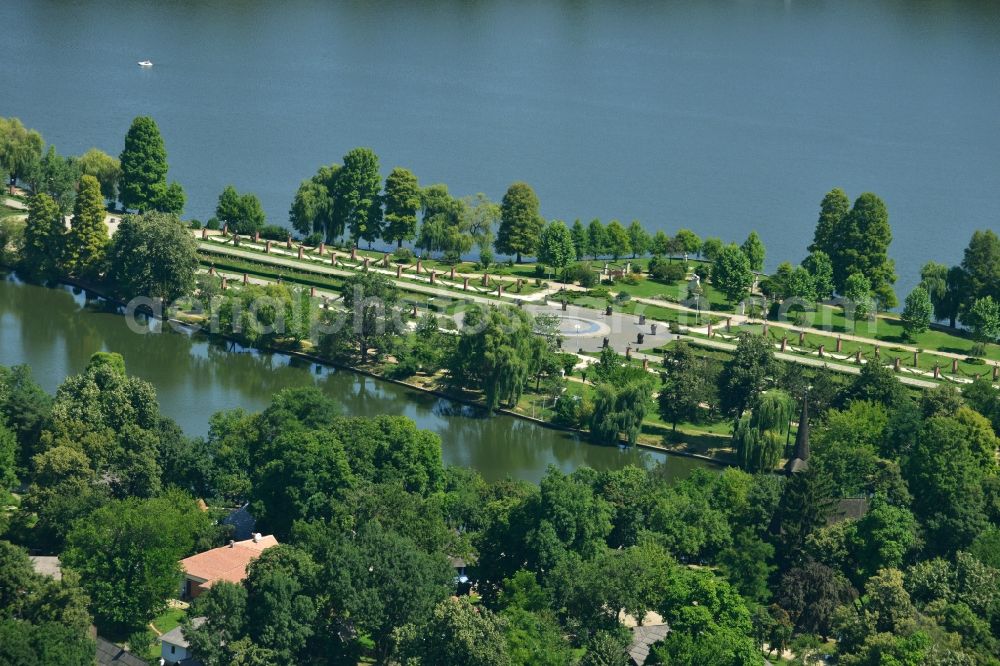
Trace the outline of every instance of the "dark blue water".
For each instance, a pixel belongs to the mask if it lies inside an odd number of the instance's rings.
[[[297,184],[356,145],[372,146],[382,158],[384,174],[395,165],[409,166],[425,184],[445,181],[457,195],[484,192],[499,200],[510,181],[525,180],[537,188],[546,217],[640,219],[652,228],[687,228],[737,241],[756,228],[769,248],[768,263],[800,259],[811,236],[820,198],[833,186],[880,193],[890,208],[901,300],[925,260],[957,261],[973,229],[1000,226],[1000,5],[994,2],[838,0],[812,1],[528,2],[261,0],[4,0],[0,5],[0,115],[20,117],[68,154],[95,146],[117,155],[130,120],[139,113],[155,116],[167,141],[172,177],[182,182],[189,195],[188,215],[206,219],[225,184],[258,192],[272,221],[283,223]],[[134,64],[147,57],[156,64],[148,71]]]

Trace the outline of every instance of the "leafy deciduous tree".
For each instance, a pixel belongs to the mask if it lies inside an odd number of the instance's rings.
[[[416,237],[417,223],[417,211],[421,205],[420,188],[416,176],[406,168],[397,167],[391,171],[385,182],[385,217],[386,227],[383,235],[386,241],[395,241],[398,247],[402,247],[402,242],[412,240]]]
[[[539,212],[539,201],[533,189],[527,183],[517,182],[509,187],[503,199],[501,207],[501,221],[496,241],[496,250],[503,254],[514,254],[518,263],[521,263],[522,255],[536,252],[544,221]]]

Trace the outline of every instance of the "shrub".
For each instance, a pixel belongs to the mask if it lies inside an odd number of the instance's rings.
[[[603,286],[599,286],[588,290],[587,296],[594,298],[601,299],[608,299],[610,296],[610,292],[608,288]]]
[[[206,224],[206,228],[210,230],[220,230],[220,221],[215,217],[213,217],[208,220]]]
[[[479,260],[479,266],[483,269],[487,269],[493,264],[494,260],[494,253],[489,247],[485,247],[481,249]]]
[[[577,282],[583,287],[589,289],[598,283],[598,276],[591,268],[589,263],[577,263],[564,269],[562,275],[562,282],[567,283]]]
[[[394,365],[388,367],[385,372],[385,375],[390,378],[399,380],[408,378],[414,376],[417,372],[419,368],[416,358],[412,356],[405,356]]]
[[[392,254],[395,262],[403,264],[412,262],[414,258],[414,254],[411,249],[404,247],[399,247]]]
[[[201,221],[197,219],[191,219],[189,223],[189,228],[194,229],[199,229],[203,226],[202,225]]]
[[[577,428],[589,418],[589,414],[585,414],[587,407],[584,400],[578,396],[562,395],[557,401],[554,410],[553,422],[558,425]]]
[[[619,292],[615,295],[614,299],[616,303],[623,303],[627,302],[631,299],[631,295],[626,292]]]
[[[261,238],[277,241],[286,241],[289,235],[288,230],[277,225],[265,225],[260,230],[260,234]]]
[[[684,279],[687,274],[686,266],[681,262],[671,262],[664,258],[660,257],[653,257],[649,263],[649,273],[655,279],[662,282],[673,283]]]
[[[557,356],[566,376],[571,376],[575,366],[579,361],[578,357],[574,354],[562,352],[557,355]]]
[[[583,287],[588,289],[595,286],[598,282],[598,275],[589,269],[580,275],[578,282]]]
[[[622,280],[625,284],[633,286],[640,284],[643,280],[643,276],[641,274],[631,273],[623,276]]]
[[[303,239],[303,243],[308,246],[314,247],[318,247],[322,243],[324,239],[324,234],[317,232],[313,232],[315,233],[310,234]]]
[[[544,278],[546,275],[546,267],[540,263],[536,263],[534,269],[534,276],[538,278]]]

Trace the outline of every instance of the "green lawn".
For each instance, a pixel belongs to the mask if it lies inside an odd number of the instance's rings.
[[[931,329],[916,336],[913,342],[905,340],[903,327],[899,318],[893,315],[883,314],[870,321],[859,321],[855,328],[846,319],[841,307],[821,306],[814,312],[807,312],[802,315],[808,325],[837,333],[844,333],[872,338],[883,342],[895,344],[905,344],[925,349],[968,355],[975,342],[963,331],[948,331],[937,329]],[[994,360],[1000,360],[1000,345],[987,345],[987,357]]]
[[[170,608],[153,620],[152,623],[161,633],[166,633],[178,626],[181,620],[185,615],[185,610],[177,608]]]
[[[502,280],[497,277],[497,273],[490,272],[490,288],[495,291],[498,284],[503,283],[505,295],[529,295],[540,290],[535,284],[535,276],[525,276],[519,289],[514,283],[519,276],[504,276]],[[426,270],[434,270],[439,272],[435,287],[465,294],[460,277],[451,282],[447,274],[452,266],[435,260],[421,261],[422,268]],[[301,266],[300,272],[317,274],[316,267],[322,265],[330,266],[329,262],[320,262],[314,259],[304,258],[300,260],[294,255],[274,254],[283,260],[295,262]],[[414,276],[415,263],[404,265],[404,271],[398,282],[402,288],[408,283],[419,284],[429,286],[429,281]],[[261,254],[262,259],[266,255],[264,243],[255,244],[251,241],[243,240],[237,249]],[[368,257],[381,260],[383,254],[358,250],[358,258]],[[472,264],[462,264],[455,267],[457,272],[472,271]],[[340,260],[350,266],[360,266],[362,261],[352,262],[342,256]],[[205,253],[211,253],[210,245],[199,250]],[[481,287],[479,280],[470,280],[471,285]],[[306,250],[306,256],[315,256],[311,250]],[[484,296],[490,294],[472,291]],[[396,264],[391,262],[390,267],[394,268]],[[296,270],[290,267],[289,271]]]
[[[817,351],[820,345],[824,346],[825,351],[836,354],[836,337],[809,333],[804,336],[804,344],[800,347],[798,332],[770,326],[768,332],[769,336],[776,345],[784,335],[788,337],[789,353],[798,353],[790,347],[805,348],[812,352]],[[880,344],[879,349],[879,358],[886,364],[892,363],[898,357],[902,368],[913,368],[913,353],[891,344]],[[932,371],[935,365],[939,366],[943,375],[951,375],[952,358],[938,356],[927,350],[918,354],[918,369]],[[863,356],[870,360],[874,359],[875,343],[865,343],[843,339],[841,351],[837,356],[855,355],[859,350]],[[959,376],[971,377],[992,371],[989,367],[961,360],[958,364]],[[756,324],[734,327],[734,331],[745,330],[758,334],[762,333],[762,326]],[[832,361],[845,363],[838,358]]]
[[[151,623],[159,631],[159,635],[151,629],[147,630],[149,634],[153,639],[149,652],[144,657],[153,664],[159,659],[161,652],[160,642],[157,640],[158,636],[168,632],[178,626],[186,613],[183,609],[174,608],[170,608],[160,615],[153,619]]]

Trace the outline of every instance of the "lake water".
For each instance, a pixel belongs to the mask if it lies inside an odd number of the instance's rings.
[[[515,478],[538,481],[552,464],[567,472],[584,465],[599,469],[619,468],[627,464],[647,465],[667,461],[668,478],[680,478],[707,464],[694,459],[588,444],[569,434],[506,416],[485,417],[479,410],[351,372],[319,367],[278,354],[235,353],[205,339],[179,333],[140,335],[129,330],[123,317],[86,302],[84,295],[71,290],[39,287],[0,277],[0,365],[30,364],[36,381],[52,394],[66,376],[83,371],[92,353],[104,350],[122,353],[129,372],[154,384],[163,413],[177,421],[190,436],[207,433],[209,417],[217,411],[239,407],[256,412],[266,407],[274,393],[288,387],[317,386],[337,401],[343,414],[369,416],[381,414],[404,415],[441,436],[444,462],[476,469],[487,479]]]
[[[689,228],[739,241],[756,228],[768,246],[770,267],[783,259],[800,260],[811,237],[820,198],[835,185],[853,196],[870,189],[886,199],[896,239],[890,251],[898,263],[900,301],[915,281],[924,260],[957,261],[974,228],[1000,227],[1000,5],[990,0],[842,0],[514,1],[298,0],[4,0],[0,5],[0,115],[21,117],[65,153],[79,153],[94,145],[117,155],[133,116],[152,114],[166,137],[172,174],[189,192],[188,214],[206,220],[226,183],[260,194],[271,222],[284,223],[297,183],[357,145],[372,146],[381,157],[384,174],[397,164],[411,168],[425,184],[445,182],[460,196],[481,191],[498,200],[510,182],[523,179],[536,187],[546,217],[642,219],[650,228]],[[146,57],[156,64],[146,71],[135,64]]]

